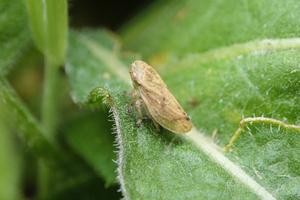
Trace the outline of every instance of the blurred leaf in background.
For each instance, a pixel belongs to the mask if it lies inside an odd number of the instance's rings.
[[[0,59],[0,74],[3,75],[8,74],[9,70],[17,60],[25,49],[29,41],[29,36],[28,38],[29,31],[26,22],[26,13],[23,4],[18,2],[14,0],[10,1],[2,0],[0,3],[0,10],[1,14],[0,19],[0,42],[1,46]],[[18,16],[16,17],[15,13],[18,13]]]
[[[115,152],[113,143],[114,139],[112,134],[110,133],[112,130],[112,124],[107,122],[108,116],[101,112],[91,113],[81,114],[66,125],[66,139],[74,150],[77,153],[93,168],[98,175],[104,178],[106,186],[109,186],[116,182],[116,164],[111,161],[116,160],[114,152]]]
[[[0,177],[1,175],[0,184],[0,198],[3,199],[19,199],[21,195],[20,187],[20,159],[16,151],[12,136],[10,134],[9,130],[5,126],[1,120],[0,125],[0,149]],[[1,115],[3,114],[3,109],[1,109]],[[0,115],[0,120],[4,117]],[[1,108],[3,108],[2,105]]]
[[[26,24],[26,13],[23,5],[15,1],[1,1],[0,6],[1,15],[0,16],[0,79],[1,83],[0,96],[0,134],[1,140],[0,171],[1,175],[0,192],[0,199],[19,199],[21,196],[20,180],[21,172],[20,173],[22,163],[20,157],[19,152],[16,147],[17,143],[10,127],[7,122],[13,120],[11,115],[7,114],[11,112],[8,101],[11,99],[10,93],[6,93],[7,89],[4,83],[3,76],[7,74],[20,56],[24,52],[29,41],[28,34],[28,30]],[[19,13],[19,17],[15,17],[15,13]]]

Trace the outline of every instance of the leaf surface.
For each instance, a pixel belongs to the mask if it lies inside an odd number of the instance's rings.
[[[201,4],[201,9],[208,10],[206,15],[194,10],[193,15],[186,11],[179,28],[171,27],[173,18],[185,3],[191,9],[201,1],[187,1],[176,4],[169,0],[164,6],[154,6],[152,14],[145,15],[141,22],[133,23],[124,37],[126,47],[139,52],[152,63],[159,63],[159,72],[171,91],[190,115],[196,128],[196,138],[192,139],[195,145],[167,131],[157,131],[150,121],[143,123],[141,127],[137,127],[135,113],[130,111],[131,98],[128,94],[131,89],[124,74],[128,72],[131,58],[123,61],[121,52],[116,53],[100,40],[95,40],[91,33],[75,33],[72,37],[67,67],[66,69],[71,83],[73,100],[81,104],[99,103],[103,99],[111,107],[116,125],[117,139],[119,146],[118,173],[123,195],[128,199],[267,199],[294,199],[300,197],[298,192],[300,188],[298,165],[299,158],[299,131],[265,123],[247,125],[229,153],[224,153],[220,149],[226,145],[239,126],[240,120],[244,117],[263,116],[280,120],[288,124],[299,125],[300,97],[299,38],[282,38],[288,35],[297,37],[298,29],[289,26],[281,33],[280,20],[270,27],[273,31],[264,30],[265,35],[257,35],[258,31],[253,30],[245,36],[243,31],[238,32],[238,27],[244,27],[243,21],[255,23],[250,13],[262,14],[261,8],[264,4],[249,2],[249,16],[244,15],[235,22],[236,17],[228,16],[221,5],[228,4],[222,1]],[[203,30],[208,34],[196,34],[200,24],[192,23],[192,19],[203,22],[210,21]],[[296,19],[285,13],[294,12],[281,7],[278,12],[282,12],[283,20],[291,19],[294,24]],[[231,29],[236,35],[226,37],[220,33],[227,33],[225,28],[228,23],[235,24]],[[182,36],[192,32],[198,40],[184,41],[191,39]],[[169,20],[165,29],[159,20],[156,20],[158,16],[163,20]],[[239,3],[233,12],[244,13]],[[272,6],[265,11],[271,15],[277,7]],[[165,30],[172,30],[175,33],[168,38]],[[258,40],[268,36],[279,39]],[[149,31],[145,31],[139,35],[137,30],[145,30],[146,26]],[[260,27],[263,22],[258,19],[256,27]],[[214,13],[218,13],[217,18],[212,18]],[[279,6],[282,0],[274,5]],[[95,31],[94,35],[102,35]],[[197,139],[204,138],[202,142]],[[209,8],[214,10],[209,13]],[[190,21],[184,21],[187,17]]]
[[[12,65],[16,62],[16,59],[22,52],[29,43],[29,36],[28,38],[29,33],[28,28],[26,24],[26,14],[23,3],[19,1],[15,0],[8,1],[6,0],[2,0],[0,3],[0,45],[1,49],[0,54],[0,75],[4,75],[7,74]]]

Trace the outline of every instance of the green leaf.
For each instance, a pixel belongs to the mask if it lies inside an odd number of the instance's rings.
[[[209,134],[217,130],[218,142],[222,147],[226,144],[239,125],[239,121],[244,117],[261,116],[269,117],[281,120],[291,124],[299,124],[299,112],[300,92],[299,49],[277,50],[274,46],[274,50],[255,52],[244,55],[222,58],[222,49],[215,55],[220,55],[221,60],[207,58],[208,54],[200,55],[184,60],[179,64],[163,70],[173,75],[165,77],[170,89],[183,98],[181,100],[191,115],[196,127],[200,127],[205,132]],[[295,174],[294,169],[298,163],[293,161],[300,159],[298,155],[299,144],[292,141],[300,138],[299,129],[295,131],[266,123],[254,132],[245,130],[242,134],[250,137],[245,142],[239,143],[245,136],[236,141],[239,145],[228,155],[259,183],[276,197],[280,199],[299,198],[299,174]],[[181,76],[185,73],[185,81],[180,83],[177,77]],[[190,102],[199,102],[196,107]],[[279,160],[287,158],[284,163]],[[190,88],[185,91],[179,88]],[[275,165],[281,165],[278,169]],[[282,178],[281,174],[287,175]]]
[[[113,141],[113,137],[111,133],[111,124],[107,123],[107,116],[100,112],[96,112],[91,114],[87,113],[83,115],[76,118],[66,125],[66,136],[67,140],[72,148],[94,169],[97,174],[104,178],[106,182],[106,186],[112,185],[116,180],[116,164],[112,162],[115,158]]]
[[[45,156],[46,155],[52,157],[53,147],[43,134],[43,131],[38,123],[15,93],[14,89],[10,85],[3,76],[7,73],[10,67],[18,60],[18,56],[22,53],[23,49],[29,44],[29,32],[26,23],[26,18],[25,5],[21,2],[13,0],[3,0],[0,4],[0,9],[1,13],[0,18],[0,44],[1,48],[0,55],[0,105],[1,115],[6,117],[1,117],[2,123],[6,124],[8,130],[13,130],[18,132],[29,146],[36,154]]]
[[[66,50],[68,27],[67,2],[66,0],[48,0],[44,1],[40,0],[26,0],[27,7],[29,19],[30,24],[33,38],[37,47],[45,56],[52,65],[57,66],[64,64]]]
[[[26,107],[17,96],[14,91],[8,83],[4,80],[0,79],[0,103],[1,115],[6,117],[2,117],[2,122],[6,124],[10,130],[16,131],[20,136],[26,145],[31,149],[33,153],[43,158],[55,159],[58,158],[57,150],[54,144],[49,140],[48,140],[39,124],[36,120],[31,114]]]
[[[244,131],[235,145],[235,149],[232,153],[231,158],[241,164],[250,175],[257,178],[261,182],[277,193],[279,199],[296,199],[300,197],[299,188],[299,173],[300,175],[299,167],[300,163],[299,152],[299,138],[300,131],[294,131],[277,126],[270,126],[269,124],[257,125],[248,126],[247,131]]]
[[[300,39],[295,38],[260,40],[239,43],[239,37],[232,41],[230,46],[215,49],[202,53],[193,53],[196,43],[191,45],[189,54],[177,60],[177,52],[169,52],[173,59],[159,60],[163,67],[159,68],[163,79],[191,117],[196,128],[189,133],[181,137],[167,131],[157,131],[151,121],[143,123],[140,127],[136,127],[136,118],[130,108],[131,99],[128,93],[130,89],[128,82],[124,75],[126,67],[122,64],[121,54],[114,54],[112,50],[104,46],[101,40],[94,40],[91,34],[79,33],[73,35],[66,70],[70,80],[73,98],[77,103],[84,104],[99,102],[103,99],[111,107],[116,125],[117,139],[119,147],[118,164],[118,174],[123,194],[126,199],[255,199],[295,199],[300,198],[299,191],[300,184],[298,162],[300,158],[299,149],[299,128],[293,129],[281,127],[275,124],[263,123],[256,125],[248,124],[250,131],[245,128],[239,139],[235,141],[233,150],[226,154],[220,149],[228,143],[234,132],[238,129],[240,120],[244,117],[263,116],[276,119],[288,124],[299,125],[300,101],[300,80],[299,55]],[[136,48],[146,56],[150,55],[147,51],[156,54],[156,50],[148,50],[146,44],[153,42],[163,29],[156,28],[155,24],[148,27],[153,36]],[[172,15],[176,13],[172,7],[163,7],[155,13]],[[207,25],[205,31],[213,33],[216,24]],[[207,20],[215,15],[200,15],[198,20]],[[182,36],[178,33],[176,43],[183,45]],[[217,9],[214,13],[223,8],[212,4],[211,8]],[[221,24],[225,23],[220,16],[215,19]],[[236,19],[228,16],[226,24]],[[145,16],[145,22],[155,15]],[[186,32],[192,31],[192,25]],[[210,48],[220,44],[211,44]],[[212,142],[211,134],[216,140]],[[99,86],[103,89],[93,89]],[[102,75],[109,72],[109,76]],[[260,155],[266,151],[267,155]],[[220,15],[225,13],[221,10]],[[167,25],[172,24],[170,20]]]
[[[20,55],[29,42],[29,36],[28,38],[29,33],[28,29],[26,25],[26,15],[23,3],[17,0],[1,0],[0,5],[0,49],[1,47],[0,56],[0,75],[4,75],[7,74],[12,65],[16,62],[16,58]]]
[[[176,0],[174,1],[159,1],[138,17],[134,18],[131,23],[124,27],[122,31],[122,36],[124,48],[142,53],[143,56],[159,63],[169,57],[180,56],[191,53],[203,52],[211,49],[260,39],[271,38],[291,38],[299,36],[299,21],[300,13],[298,12],[300,5],[299,1],[295,0],[278,0],[275,2],[272,0],[254,0],[238,1],[234,0],[224,1],[208,1],[188,0],[184,1]]]
[[[23,144],[25,144],[26,150],[33,154],[41,166],[45,168],[39,168],[40,175],[42,170],[52,169],[51,176],[49,175],[47,181],[51,181],[51,190],[53,193],[60,192],[81,183],[91,177],[95,176],[88,167],[84,166],[79,162],[77,161],[81,159],[76,158],[55,143],[45,134],[44,130],[17,96],[14,91],[6,81],[0,79],[0,107],[1,113],[0,123],[4,123],[7,129],[12,133],[17,133]]]
[[[28,17],[33,39],[38,49],[44,54],[45,59],[44,81],[42,105],[41,113],[42,123],[46,131],[48,136],[53,138],[57,127],[58,116],[59,100],[56,93],[56,88],[60,87],[61,79],[59,72],[59,67],[64,64],[65,60],[68,31],[68,5],[66,0],[27,0],[26,3],[28,13]]]
[[[269,43],[264,50],[255,51],[244,54],[229,56],[223,57],[223,52],[227,52],[231,47],[213,51],[213,54],[221,56],[219,60],[218,56],[211,58],[208,53],[191,56],[174,65],[170,65],[162,70],[165,75],[165,80],[170,89],[176,94],[182,98],[179,99],[193,119],[194,124],[209,134],[217,128],[219,141],[223,146],[227,143],[234,132],[238,127],[240,120],[244,117],[262,116],[269,117],[285,121],[291,124],[298,124],[300,108],[298,103],[300,100],[300,93],[299,86],[300,72],[298,64],[300,58],[298,48],[285,50],[286,46],[281,50],[267,50],[271,43]],[[282,45],[274,39],[274,49],[278,48]],[[184,80],[179,78],[184,74]],[[235,51],[235,45],[231,49]],[[189,88],[184,90],[180,88]]]
[[[51,173],[50,174],[51,176],[47,179],[51,184],[47,195],[41,199],[63,199],[62,196],[67,196],[72,197],[76,199],[73,195],[77,194],[79,198],[84,195],[88,196],[92,195],[87,192],[94,190],[95,185],[92,187],[92,183],[96,184],[94,183],[96,178],[98,183],[97,182],[98,189],[102,187],[103,183],[100,182],[99,178],[97,178],[97,174],[92,171],[90,167],[85,164],[81,159],[75,156],[70,156],[65,165],[48,166]],[[91,194],[98,196],[101,191],[98,191]],[[88,188],[86,187],[90,187],[90,191]]]
[[[70,34],[68,61],[66,65],[66,71],[69,77],[72,91],[71,95],[75,103],[86,103],[90,92],[97,87],[107,84],[122,83],[123,80],[129,84],[129,75],[123,62],[118,59],[119,52],[114,49],[119,46],[119,45],[115,39],[111,37],[107,31],[101,30],[92,32],[87,30],[81,32]],[[98,40],[98,44],[94,42]],[[81,47],[85,45],[85,49]],[[92,59],[85,59],[92,57]]]

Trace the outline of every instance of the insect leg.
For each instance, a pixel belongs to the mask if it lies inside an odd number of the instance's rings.
[[[134,102],[134,105],[136,109],[137,118],[137,122],[136,123],[138,127],[142,124],[143,118],[143,110],[142,112],[143,108],[143,103],[141,99],[140,98],[138,99]]]
[[[132,107],[134,107],[136,118],[137,119],[136,124],[139,128],[142,123],[144,118],[143,109],[144,109],[143,102],[137,90],[133,90],[131,94],[132,98],[132,100],[130,104],[130,113],[132,109]]]
[[[161,130],[161,126],[154,120],[152,118],[152,121],[157,131],[160,131]]]

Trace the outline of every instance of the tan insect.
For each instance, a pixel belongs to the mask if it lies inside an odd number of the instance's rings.
[[[192,127],[192,124],[190,119],[186,113],[169,90],[157,72],[149,65],[142,61],[138,60],[133,62],[131,67],[130,74],[133,83],[134,89],[134,95],[137,99],[136,104],[137,106],[141,105],[146,109],[147,113],[152,119],[163,127],[173,132],[178,133],[185,133],[190,131]]]

